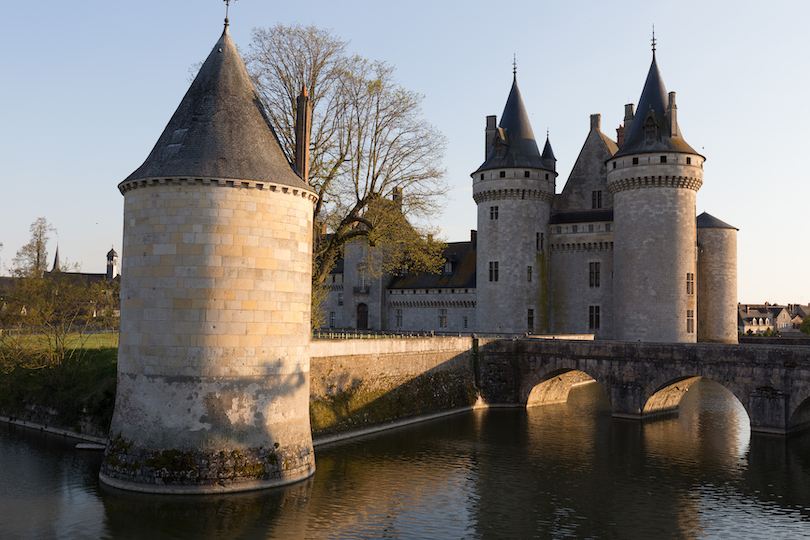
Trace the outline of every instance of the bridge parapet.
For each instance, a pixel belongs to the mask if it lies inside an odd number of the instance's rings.
[[[810,394],[810,347],[700,343],[644,343],[601,341],[566,341],[520,339],[490,341],[479,345],[480,382],[485,400],[491,404],[527,405],[533,388],[573,370],[584,372],[600,384],[610,399],[614,416],[639,419],[674,410],[689,386],[700,377],[708,378],[722,385],[734,394],[748,412],[753,431],[784,434],[810,426],[810,406],[806,403]],[[559,389],[553,393],[560,398]]]

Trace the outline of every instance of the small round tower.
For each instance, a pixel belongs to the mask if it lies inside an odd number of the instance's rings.
[[[487,117],[485,144],[485,161],[473,174],[473,197],[477,205],[478,228],[476,252],[476,331],[489,333],[541,333],[549,330],[547,238],[551,204],[555,193],[556,161],[548,138],[542,154],[538,147],[518,87],[515,74],[510,94],[497,128],[495,115]]]
[[[248,490],[289,483],[311,476],[315,467],[309,419],[309,357],[313,191],[293,170],[259,105],[259,98],[228,31],[227,26],[146,161],[118,186],[125,198],[118,381],[115,409],[99,478],[106,484],[129,490],[169,493],[201,493]]]
[[[696,229],[695,220],[696,194],[703,181],[703,157],[688,145],[682,137],[677,123],[675,93],[667,93],[657,65],[653,48],[653,60],[635,114],[627,107],[624,130],[624,143],[608,162],[607,184],[614,197],[614,283],[615,335],[617,340],[655,342],[695,342],[697,334],[696,261]]]
[[[704,212],[697,219],[698,255],[697,287],[698,297],[698,342],[738,343],[737,306],[737,233],[738,229]]]

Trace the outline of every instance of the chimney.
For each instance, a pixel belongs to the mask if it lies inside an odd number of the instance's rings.
[[[471,248],[472,250],[476,250],[477,246],[477,231],[475,230],[471,230],[470,234],[471,242]]]
[[[668,97],[668,104],[666,114],[669,130],[670,137],[675,138],[680,138],[679,127],[678,129],[677,119],[676,92],[669,92]]]
[[[491,115],[486,117],[485,144],[485,150],[484,159],[486,160],[489,150],[493,144],[497,133],[496,117],[495,115]]]
[[[591,114],[590,117],[590,130],[601,130],[601,115],[599,114]]]
[[[634,117],[634,104],[626,104],[625,106],[624,129],[624,134],[629,135]]]
[[[620,124],[618,128],[616,128],[617,145],[620,149],[623,146],[624,142],[624,127]]]
[[[309,179],[309,160],[311,129],[311,108],[309,100],[307,88],[303,85],[301,93],[297,98],[297,106],[295,132],[295,168],[304,181],[308,183]]]

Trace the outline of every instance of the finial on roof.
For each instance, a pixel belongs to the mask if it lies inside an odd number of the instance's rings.
[[[516,63],[516,55],[513,55],[513,77],[516,78],[516,70],[517,72]]]
[[[653,23],[652,30],[652,38],[651,43],[652,41],[652,48],[653,56],[655,56],[656,46],[656,42],[654,29],[654,25]]]
[[[226,27],[229,26],[229,20],[228,16],[229,8],[230,1],[234,1],[235,2],[239,0],[225,0],[224,0],[226,4],[226,12],[225,25]]]

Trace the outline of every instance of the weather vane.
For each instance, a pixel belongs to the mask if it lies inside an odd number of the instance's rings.
[[[656,42],[654,29],[654,25],[653,23],[652,30],[652,48],[653,54],[656,50]]]
[[[228,21],[228,17],[229,7],[230,1],[233,1],[234,3],[239,0],[225,0],[224,0],[226,4],[226,16],[225,21],[226,23],[230,21]]]
[[[516,76],[516,54],[513,54],[513,75]]]

